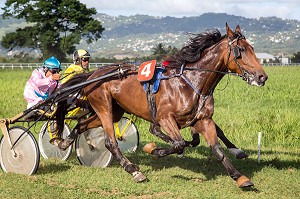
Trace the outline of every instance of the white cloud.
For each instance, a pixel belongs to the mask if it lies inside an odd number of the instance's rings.
[[[299,0],[269,0],[265,1],[257,0],[209,0],[211,1],[203,0],[125,0],[113,0],[109,1],[105,0],[79,0],[89,7],[95,7],[98,12],[116,16],[121,15],[127,15],[144,14],[156,16],[173,16],[177,17],[188,16],[198,16],[204,13],[211,12],[220,13],[224,13],[251,18],[256,18],[272,16],[287,19],[295,19],[300,20],[300,5]]]

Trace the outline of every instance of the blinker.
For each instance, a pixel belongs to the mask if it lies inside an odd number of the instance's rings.
[[[240,57],[241,55],[240,50],[238,46],[235,46],[233,49],[234,56],[236,59]]]

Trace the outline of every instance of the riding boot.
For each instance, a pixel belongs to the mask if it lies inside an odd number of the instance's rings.
[[[62,149],[60,150],[65,150],[74,142],[78,135],[78,132],[75,128],[71,133],[71,134],[66,137],[66,138],[61,140],[61,141],[57,143],[58,148]]]

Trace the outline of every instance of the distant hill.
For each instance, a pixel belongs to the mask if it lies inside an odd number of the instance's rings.
[[[142,56],[151,54],[151,49],[160,42],[165,45],[169,45],[181,48],[188,37],[188,33],[198,33],[209,29],[216,28],[220,30],[222,34],[225,34],[225,23],[227,22],[233,30],[238,25],[240,25],[244,34],[249,42],[254,46],[256,52],[270,53],[276,56],[281,55],[291,56],[295,53],[300,51],[300,21],[294,20],[285,20],[275,17],[271,17],[254,19],[220,13],[206,13],[199,16],[178,18],[172,17],[157,17],[145,15],[123,16],[114,17],[104,14],[99,14],[95,15],[95,19],[99,20],[105,28],[101,39],[93,44],[88,45],[84,42],[80,43],[80,47],[88,49],[94,56],[109,57],[115,56],[122,57],[129,57]],[[19,21],[12,21],[0,20],[0,38],[7,31],[14,29]],[[27,25],[24,21],[16,26],[20,26]],[[3,49],[0,53],[4,53]]]

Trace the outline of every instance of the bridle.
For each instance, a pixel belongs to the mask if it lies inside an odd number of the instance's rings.
[[[181,68],[180,66],[181,75],[183,71],[183,67],[185,71],[186,70],[195,70],[199,71],[212,72],[221,74],[228,75],[238,76],[244,78],[244,74],[246,74],[245,70],[243,69],[237,59],[240,57],[241,57],[241,53],[242,47],[240,47],[238,43],[240,41],[238,40],[246,39],[245,36],[240,33],[235,33],[239,35],[234,39],[232,41],[229,36],[227,36],[228,42],[228,51],[226,64],[225,65],[227,69],[228,67],[228,65],[233,61],[237,64],[239,68],[242,72],[242,74],[239,74],[235,72],[223,71],[207,69],[198,68],[194,68],[188,67],[190,68],[185,67],[186,65],[186,63],[182,64]],[[234,57],[232,60],[228,60],[230,59],[231,52],[233,52]],[[168,68],[173,68],[178,69],[178,67],[168,66]],[[236,45],[234,47],[233,45],[236,41]],[[178,76],[180,74],[178,74],[174,76]]]
[[[236,32],[234,33],[239,35],[234,39],[232,41],[229,36],[227,36],[228,42],[228,49],[227,60],[226,67],[228,67],[229,63],[234,60],[234,61],[237,65],[241,71],[242,73],[242,75],[238,74],[235,75],[237,75],[243,78],[244,78],[247,73],[241,66],[237,59],[241,57],[241,52],[242,48],[239,45],[239,40],[246,39],[245,36],[240,33]],[[233,52],[234,59],[229,61],[229,60],[232,51]],[[234,47],[233,45],[236,41],[236,45]]]
[[[189,85],[190,85],[199,96],[201,92],[183,75],[183,71],[186,70],[194,70],[208,72],[212,72],[221,74],[226,75],[226,74],[231,75],[242,77],[243,79],[245,78],[245,74],[247,74],[243,68],[241,66],[237,59],[241,56],[241,52],[240,52],[242,48],[238,45],[239,41],[240,40],[245,39],[244,35],[240,34],[242,33],[235,32],[238,36],[232,40],[231,40],[229,36],[227,36],[228,42],[228,48],[227,61],[225,65],[227,69],[229,64],[233,61],[237,64],[239,68],[242,72],[242,74],[234,73],[236,72],[222,71],[206,69],[196,68],[185,67],[186,65],[185,63],[181,65],[180,70],[180,72],[169,76],[163,76],[159,78],[162,79],[167,79],[175,77],[180,77]],[[231,53],[232,52],[233,52],[234,58],[231,60],[229,60]],[[169,67],[167,68],[174,68],[178,69],[178,67],[167,66]],[[234,47],[233,45],[236,41],[236,45]]]

